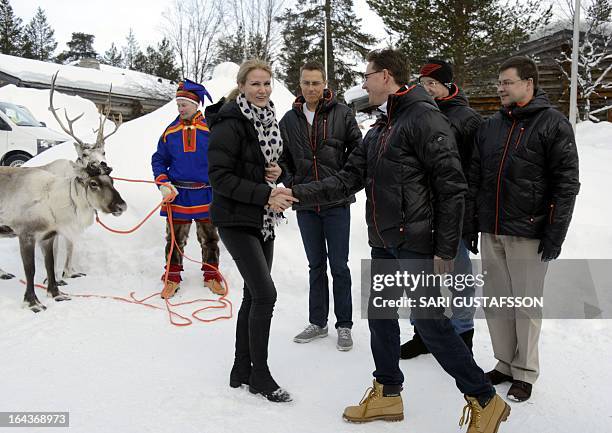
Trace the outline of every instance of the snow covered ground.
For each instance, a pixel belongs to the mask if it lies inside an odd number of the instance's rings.
[[[341,421],[344,406],[358,403],[372,379],[373,364],[370,352],[367,322],[360,319],[359,304],[355,302],[354,350],[342,353],[335,349],[335,335],[303,346],[292,343],[292,338],[307,322],[308,289],[307,264],[293,211],[286,213],[289,222],[278,229],[273,274],[279,296],[272,327],[270,350],[270,368],[278,382],[294,395],[294,403],[277,405],[228,386],[228,374],[232,363],[235,319],[178,328],[169,324],[165,312],[111,300],[74,298],[71,302],[55,303],[38,293],[48,310],[38,315],[21,308],[24,286],[16,280],[0,281],[0,411],[70,411],[70,431],[82,433],[181,432],[323,433],[340,432],[456,432],[464,401],[451,380],[429,354],[401,364],[406,377],[404,399],[406,420],[402,422],[353,425]],[[540,347],[542,372],[530,402],[512,405],[512,414],[500,432],[569,433],[602,433],[612,431],[612,372],[609,368],[612,351],[612,322],[601,320],[548,320],[544,323]],[[86,232],[77,246],[76,264],[88,277],[69,280],[68,293],[127,296],[133,290],[139,298],[160,291],[164,260],[163,219],[155,216],[132,236],[114,235],[95,225]],[[563,254],[565,258],[612,258],[611,204],[602,191],[611,182],[612,150],[612,124],[580,124],[578,129],[582,188]],[[159,135],[176,114],[172,102],[156,112],[124,124],[107,144],[107,157],[117,177],[151,178],[149,161]],[[130,228],[160,201],[159,192],[151,185],[116,183],[130,209],[119,218],[103,216],[104,222],[117,228]],[[364,198],[361,193],[353,208],[350,264],[354,278],[353,299],[359,299],[360,259],[370,258],[364,219]],[[187,263],[178,301],[213,296],[202,286],[199,265]],[[476,324],[475,355],[479,364],[488,371],[494,364],[486,323],[480,319]],[[0,241],[0,267],[23,277],[17,241],[13,239]],[[232,288],[229,297],[237,311],[242,293],[242,280],[227,252],[222,248],[221,267]],[[230,90],[236,69],[227,64],[207,86],[215,99]],[[75,157],[70,145],[61,145],[32,160],[33,166],[60,157]],[[292,96],[277,82],[272,98],[277,104],[279,118],[290,106]],[[193,232],[186,253],[197,258],[199,249]],[[37,282],[44,278],[42,262],[38,259]],[[410,337],[409,323],[403,323],[404,340]],[[17,88],[27,100],[36,92]],[[176,310],[188,316],[193,308],[181,307]],[[503,397],[508,385],[497,387]]]

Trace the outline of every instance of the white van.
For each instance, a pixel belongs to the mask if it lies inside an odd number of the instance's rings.
[[[46,127],[44,123],[37,121],[26,107],[6,102],[0,102],[0,165],[11,166],[19,166],[34,156],[55,145],[72,140],[67,135],[58,132]]]

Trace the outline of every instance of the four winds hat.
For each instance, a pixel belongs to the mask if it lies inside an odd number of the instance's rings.
[[[178,88],[176,92],[176,100],[185,100],[193,103],[197,105],[204,104],[204,98],[206,97],[212,102],[212,98],[204,86],[187,79],[183,81],[179,82]]]

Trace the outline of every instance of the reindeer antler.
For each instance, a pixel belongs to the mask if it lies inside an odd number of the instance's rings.
[[[66,119],[68,123],[69,129],[65,127],[61,120],[56,112],[58,110],[53,107],[53,96],[55,88],[55,84],[59,71],[59,70],[54,74],[51,85],[52,84],[50,92],[50,104],[49,109],[52,113],[55,118],[62,129],[73,138],[75,139],[77,143],[84,146],[83,141],[78,138],[74,133],[72,125],[84,115],[84,113],[82,113],[78,116],[72,120],[68,117],[66,109],[64,109]]]
[[[100,112],[100,125],[97,131],[96,145],[103,146],[106,139],[115,134],[123,122],[122,114],[120,112],[117,119],[113,118],[115,125],[115,129],[110,133],[104,136],[104,127],[105,123],[109,116],[111,109],[111,105],[112,83],[111,83],[108,95],[107,100],[106,106],[104,110]]]

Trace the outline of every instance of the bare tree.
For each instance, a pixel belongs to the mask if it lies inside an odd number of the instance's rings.
[[[171,43],[177,54],[182,78],[189,78],[199,82],[204,81],[212,66],[216,55],[218,38],[224,23],[223,18],[225,14],[226,4],[223,0],[174,0],[173,4],[166,11],[164,15],[164,26],[163,31],[165,36]]]
[[[267,61],[273,63],[281,41],[280,29],[275,18],[280,15],[285,0],[230,0],[229,5],[232,18],[226,29],[224,37],[224,46],[230,49],[240,51],[242,60],[252,57],[257,57]],[[234,55],[227,56],[227,53],[221,53],[221,57],[237,57]]]
[[[585,101],[583,120],[599,120],[593,115],[599,112],[612,109],[612,104],[591,112],[591,98],[598,95],[598,90],[612,89],[612,26],[611,22],[612,14],[612,0],[592,0],[580,14],[584,13],[585,19],[581,26],[578,60],[578,86],[581,98]],[[563,52],[557,61],[560,66],[566,64],[571,65],[572,60],[571,54]],[[574,7],[572,1],[564,0],[563,6],[566,14],[573,17]],[[561,67],[562,71],[569,81],[570,78],[565,68]],[[573,18],[569,22],[573,27]]]

